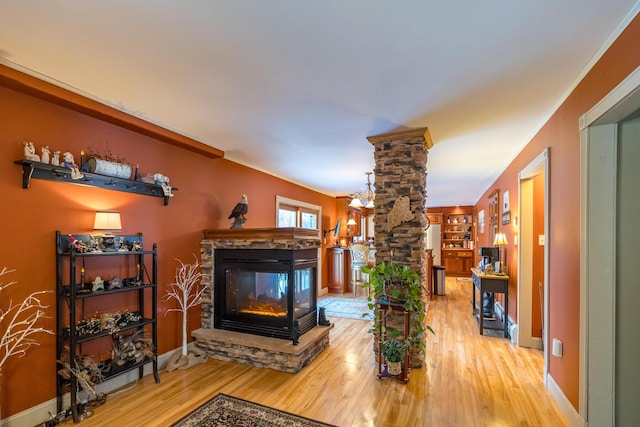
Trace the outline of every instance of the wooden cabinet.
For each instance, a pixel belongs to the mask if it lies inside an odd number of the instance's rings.
[[[442,214],[440,213],[432,213],[428,212],[427,215],[428,221],[429,219],[430,224],[441,224],[442,222]]]
[[[330,293],[337,293],[342,294],[351,290],[351,262],[349,249],[334,247],[328,249],[329,274],[328,279],[328,289]]]
[[[473,251],[468,249],[443,249],[442,254],[442,264],[445,268],[447,276],[471,276],[471,269],[474,265],[474,260]]]

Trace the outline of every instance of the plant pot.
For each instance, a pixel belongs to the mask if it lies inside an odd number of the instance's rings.
[[[390,375],[400,375],[402,372],[402,362],[391,362],[387,361],[387,370]]]

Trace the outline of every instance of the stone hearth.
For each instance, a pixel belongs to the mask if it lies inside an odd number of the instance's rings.
[[[201,305],[201,328],[191,333],[196,340],[195,344],[206,351],[208,356],[219,360],[234,361],[253,366],[264,367],[294,373],[313,360],[329,345],[329,331],[333,326],[317,326],[302,335],[299,339],[298,345],[293,345],[290,340],[286,340],[214,328],[214,275],[216,249],[283,249],[292,250],[316,248],[321,247],[318,232],[313,230],[297,228],[275,228],[271,229],[235,229],[205,230],[201,246],[202,286],[206,287]]]
[[[206,351],[208,356],[218,360],[239,362],[243,364],[293,373],[299,372],[304,366],[312,362],[323,350],[329,346],[329,332],[333,327],[333,323],[329,327],[323,326],[317,326],[307,333],[300,337],[298,345],[293,346],[292,341],[218,329],[199,329],[193,332],[192,336],[196,339],[196,345]]]

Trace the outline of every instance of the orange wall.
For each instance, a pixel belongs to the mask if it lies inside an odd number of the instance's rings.
[[[55,290],[55,229],[66,233],[91,234],[95,210],[112,209],[121,211],[124,234],[143,232],[146,246],[157,243],[159,263],[158,350],[161,354],[181,346],[181,315],[166,312],[170,304],[162,300],[169,283],[173,282],[178,259],[191,263],[194,254],[199,257],[203,229],[229,228],[228,214],[244,192],[248,195],[250,206],[245,228],[270,227],[275,226],[275,196],[279,195],[323,206],[323,225],[336,224],[335,199],[224,159],[213,159],[53,104],[0,85],[0,187],[0,221],[4,229],[0,265],[16,271],[3,277],[0,282],[15,280],[20,284],[3,290],[1,308],[11,298],[19,302],[35,290]],[[32,179],[29,190],[21,189],[22,168],[12,162],[23,158],[22,144],[25,140],[34,142],[39,153],[42,145],[49,145],[52,150],[72,151],[78,162],[80,150],[108,148],[113,152],[140,166],[141,174],[160,172],[170,177],[172,185],[178,188],[168,206],[163,206],[162,199],[74,185]],[[32,348],[24,358],[8,360],[0,377],[0,407],[4,418],[55,397],[55,341],[52,335],[37,336],[40,346]],[[55,298],[52,293],[44,298],[50,318],[42,325],[55,331]],[[189,331],[199,327],[199,308],[189,312]],[[324,262],[323,287],[326,287],[326,262]],[[327,239],[327,247],[335,242]]]
[[[640,65],[640,50],[637,45],[640,38],[640,17],[637,16],[524,149],[519,154],[496,181],[478,201],[476,209],[487,209],[486,196],[495,188],[510,190],[512,218],[514,214],[514,202],[518,189],[517,174],[547,147],[550,147],[550,172],[548,178],[550,182],[550,229],[547,238],[550,254],[549,303],[550,316],[548,328],[550,338],[559,338],[563,343],[563,358],[550,357],[549,372],[574,407],[578,410],[579,400],[579,323],[580,279],[579,274],[580,252],[580,196],[579,138],[578,119]],[[509,275],[515,275],[516,254],[511,227],[501,227],[501,231],[505,231],[509,240]],[[510,309],[516,305],[516,285],[513,278],[510,282]]]

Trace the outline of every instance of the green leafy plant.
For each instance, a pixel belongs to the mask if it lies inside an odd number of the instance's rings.
[[[381,345],[382,353],[385,358],[387,362],[394,363],[400,362],[404,361],[405,356],[408,349],[408,341],[392,340],[387,340],[382,342]]]
[[[425,323],[426,313],[426,295],[427,291],[420,278],[419,274],[412,270],[408,266],[389,262],[383,262],[371,267],[363,267],[362,271],[369,275],[369,281],[361,286],[369,290],[368,297],[368,308],[374,312],[373,324],[369,332],[373,333],[378,340],[378,330],[384,336],[391,340],[399,337],[402,332],[394,329],[387,331],[379,310],[375,310],[376,304],[381,302],[391,304],[386,312],[390,316],[393,312],[393,304],[401,305],[405,310],[410,311],[410,336],[407,341],[407,345],[418,349],[423,353],[425,344],[424,335],[426,331],[434,333],[433,328]]]

